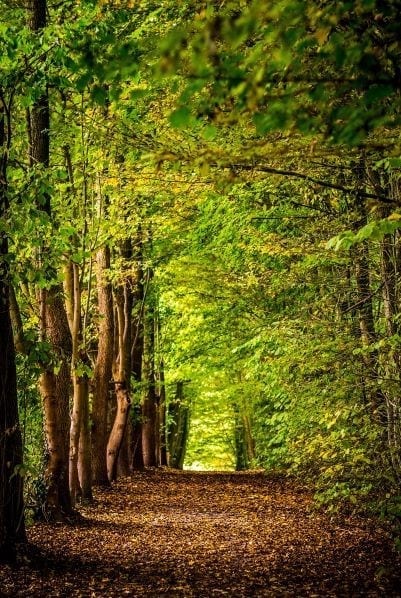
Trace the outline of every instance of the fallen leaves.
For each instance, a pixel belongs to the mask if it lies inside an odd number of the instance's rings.
[[[82,597],[153,596],[309,596],[400,596],[397,586],[401,571],[400,558],[393,552],[390,538],[375,521],[355,518],[333,520],[324,514],[313,512],[310,493],[291,482],[258,474],[174,473],[162,470],[135,474],[132,478],[119,480],[112,492],[98,489],[95,504],[82,509],[83,518],[72,524],[36,524],[29,531],[31,545],[17,564],[0,568],[0,594],[6,596],[78,596]]]

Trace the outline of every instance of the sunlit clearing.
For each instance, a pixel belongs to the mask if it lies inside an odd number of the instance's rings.
[[[231,409],[227,408],[222,402],[219,406],[219,410],[216,409],[216,403],[210,402],[207,409],[202,401],[202,406],[193,405],[193,417],[191,418],[189,435],[186,456],[184,464],[184,469],[188,470],[207,471],[231,471],[235,469],[234,434],[234,423]]]

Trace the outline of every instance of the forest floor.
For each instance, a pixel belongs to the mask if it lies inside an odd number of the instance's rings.
[[[184,472],[178,473],[161,470],[142,473],[118,481],[112,490],[97,490],[94,504],[82,509],[83,518],[68,524],[36,524],[29,529],[30,546],[16,564],[0,567],[0,596],[42,596],[122,597],[126,596],[189,597],[314,596],[401,596],[401,560],[393,551],[389,534],[374,520],[351,516],[331,517],[314,509],[310,492],[288,480],[265,476],[259,473],[230,474]]]

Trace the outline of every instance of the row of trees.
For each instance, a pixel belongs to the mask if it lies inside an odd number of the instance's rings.
[[[384,490],[396,508],[401,468],[399,243],[399,77],[398,2],[359,1],[355,3],[286,2],[267,5],[260,0],[216,6],[194,2],[122,3],[31,0],[28,6],[2,2],[0,116],[1,175],[0,378],[0,545],[4,551],[24,537],[22,479],[32,472],[23,457],[17,405],[19,395],[26,459],[44,470],[41,504],[48,517],[70,516],[79,498],[90,500],[92,484],[109,484],[116,476],[144,466],[183,465],[192,412],[188,460],[199,464],[274,467],[310,475],[319,486],[321,500],[375,498]],[[208,430],[202,423],[202,413],[209,418]],[[45,454],[43,459],[42,412]]]
[[[167,464],[166,417],[162,363],[159,358],[159,327],[150,256],[151,228],[146,219],[146,203],[136,194],[137,205],[125,205],[124,193],[134,185],[125,182],[126,172],[121,139],[106,84],[87,90],[91,76],[85,55],[84,71],[74,79],[73,51],[68,43],[85,44],[85,22],[91,23],[97,11],[66,2],[50,14],[46,1],[39,0],[22,9],[18,4],[4,6],[3,39],[3,86],[1,90],[2,204],[2,341],[2,345],[1,498],[0,543],[5,553],[24,536],[22,479],[31,469],[23,462],[21,431],[18,421],[16,367],[21,371],[20,392],[35,378],[43,409],[44,453],[41,447],[40,420],[26,423],[37,432],[31,450],[35,467],[44,467],[42,495],[34,497],[47,518],[58,518],[71,515],[78,498],[90,500],[92,484],[108,484],[120,474],[145,466]],[[178,423],[181,401],[177,390],[177,400],[170,402],[177,414],[169,431],[171,465],[182,465],[183,457],[179,436],[184,431]],[[68,9],[75,9],[62,40],[57,37]],[[137,398],[130,420],[132,384]],[[24,405],[31,417],[35,406]],[[38,395],[34,390],[29,400],[34,403]],[[74,33],[74,19],[81,19]],[[76,53],[82,57],[82,47]]]

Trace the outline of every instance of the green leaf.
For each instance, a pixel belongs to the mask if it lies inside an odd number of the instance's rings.
[[[191,120],[191,114],[188,108],[184,107],[181,107],[170,114],[169,119],[171,125],[175,128],[184,128],[188,126]]]
[[[95,85],[91,91],[91,95],[95,102],[100,105],[104,105],[106,102],[108,95],[107,91],[104,87],[97,85]]]
[[[76,84],[76,89],[81,92],[85,90],[89,83],[92,81],[93,77],[92,73],[88,71],[83,74],[77,79]]]
[[[216,138],[217,132],[217,131],[216,127],[212,125],[207,125],[203,131],[202,135],[204,139],[208,141],[212,141]]]

